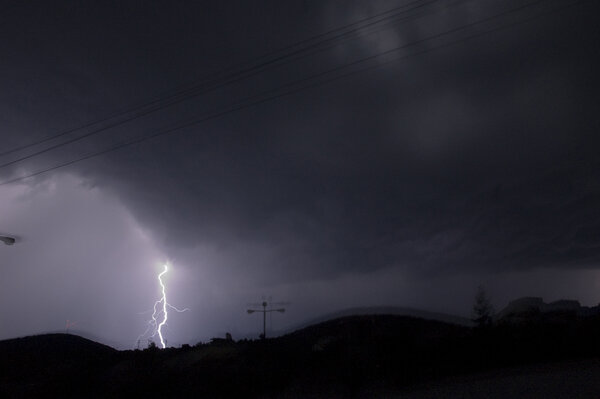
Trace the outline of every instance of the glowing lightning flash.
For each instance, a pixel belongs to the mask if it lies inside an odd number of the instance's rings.
[[[165,344],[162,333],[162,327],[166,324],[168,317],[167,306],[166,289],[161,277],[165,274],[168,270],[167,264],[164,265],[165,269],[158,276],[159,283],[161,286],[162,292],[162,296],[161,300],[163,305],[163,310],[164,317],[162,322],[158,326],[157,330],[161,343],[162,347],[165,348]]]
[[[145,332],[138,337],[138,341],[149,333],[152,328],[152,332],[151,337],[158,335],[162,348],[167,347],[163,335],[162,328],[166,325],[168,318],[168,308],[172,309],[178,312],[184,312],[190,309],[187,308],[178,309],[167,302],[166,287],[161,277],[168,272],[168,264],[165,264],[162,272],[158,274],[158,279],[162,294],[161,298],[154,303],[152,316],[150,321],[148,321],[148,326]]]

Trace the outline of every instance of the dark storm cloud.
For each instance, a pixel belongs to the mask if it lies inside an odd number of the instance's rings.
[[[237,291],[237,299],[268,288],[283,296],[313,286],[315,303],[327,297],[323,281],[328,281],[342,293],[362,292],[390,281],[385,297],[420,303],[410,295],[427,286],[425,276],[439,289],[445,277],[475,283],[480,273],[527,272],[548,268],[571,270],[597,267],[600,254],[600,188],[595,151],[598,147],[597,51],[596,4],[586,3],[446,48],[433,49],[451,38],[424,43],[401,54],[430,49],[428,53],[389,64],[380,58],[381,67],[205,122],[173,134],[71,166],[67,170],[122,201],[140,225],[151,231],[159,247],[189,269],[191,282],[199,269],[215,283],[204,287],[210,298],[223,300],[225,291]],[[3,15],[3,35],[13,32],[13,41],[3,40],[2,119],[2,148],[9,148],[127,108],[203,76],[311,36],[397,6],[399,2],[266,2],[163,3],[19,4]],[[12,173],[33,171],[145,132],[151,132],[213,112],[243,98],[306,76],[514,8],[522,2],[466,1],[425,8],[416,17],[369,32],[229,87],[190,100],[25,163]],[[548,2],[509,16],[499,22],[510,23],[565,4]],[[393,281],[416,278],[413,288],[403,280],[403,293],[394,294]],[[459,34],[465,37],[483,27],[479,25]]]
[[[500,268],[581,265],[589,268],[594,249],[583,249],[567,231],[581,210],[569,205],[580,197],[595,196],[594,174],[587,173],[578,156],[590,157],[576,146],[596,144],[588,135],[594,124],[587,91],[596,78],[572,72],[591,69],[587,56],[592,45],[588,30],[553,29],[560,20],[556,17],[535,25],[535,31],[527,26],[503,35],[428,56],[366,76],[323,89],[218,122],[194,130],[202,138],[181,137],[169,143],[187,148],[191,140],[199,150],[187,163],[169,163],[163,173],[156,171],[181,195],[169,201],[170,189],[163,194],[163,208],[188,209],[195,226],[175,237],[184,241],[199,234],[207,241],[219,236],[235,250],[235,242],[258,242],[274,254],[273,264],[286,263],[285,275],[293,279],[304,273],[325,275],[343,270],[367,270],[399,264],[426,271],[489,267]],[[565,167],[584,187],[574,193],[559,177]],[[180,212],[161,214],[180,227]],[[558,176],[546,176],[548,168],[559,169]],[[184,148],[168,153],[186,157]],[[588,212],[592,218],[596,208],[590,200]],[[261,268],[246,258],[249,269]],[[502,185],[517,186],[503,194]],[[581,18],[581,10],[571,17]]]
[[[281,279],[346,270],[369,270],[403,263],[420,270],[491,267],[507,268],[552,265],[587,265],[595,259],[593,227],[596,205],[590,200],[583,211],[571,204],[596,195],[589,183],[596,175],[581,176],[582,169],[572,162],[582,154],[577,146],[593,146],[593,98],[588,94],[596,79],[593,75],[593,32],[584,7],[569,12],[567,23],[559,14],[503,32],[416,58],[270,104],[245,111],[106,158],[90,171],[92,178],[121,194],[143,223],[165,230],[169,245],[188,246],[209,240],[235,253],[239,246],[258,246],[271,253],[272,265],[286,263]],[[367,6],[354,2],[339,13],[339,4],[327,4],[316,19],[300,5],[266,7],[272,11],[244,22],[232,5],[208,10],[196,5],[189,12],[200,19],[192,23],[179,7],[99,7],[106,20],[96,17],[86,8],[57,9],[62,15],[42,26],[60,43],[59,55],[70,60],[64,68],[101,71],[99,79],[127,80],[134,88],[156,82],[160,88],[191,79],[193,67],[220,58],[225,65],[233,53],[242,59],[299,35],[285,21],[304,22],[318,32],[394,6],[384,2]],[[412,40],[510,8],[507,4],[474,5],[467,2],[343,44],[330,52],[320,53],[310,63],[328,65],[372,53],[374,41],[382,48]],[[83,77],[55,70],[48,73],[62,86],[57,96],[74,102],[92,97]],[[299,76],[301,61],[259,77],[252,83],[228,90],[229,96],[239,96],[259,85],[268,88],[281,83],[282,75]],[[567,182],[578,176],[584,182],[577,192],[553,177],[545,177],[547,167],[568,168]],[[194,113],[186,104],[152,118],[158,126]],[[223,27],[206,17],[214,12],[234,18]],[[128,86],[113,88],[114,93],[131,97]],[[151,124],[141,120],[133,129],[149,129]],[[206,110],[208,98],[191,102]],[[69,22],[63,30],[56,27],[61,17]],[[191,50],[200,42],[207,55]],[[513,177],[526,174],[520,183],[512,183]],[[87,21],[104,26],[85,27]],[[39,83],[48,91],[55,85]],[[219,43],[205,45],[207,37]],[[272,23],[261,30],[257,25],[268,22]],[[59,43],[50,41],[47,52]],[[242,32],[257,32],[249,38]],[[217,101],[230,102],[216,94]]]

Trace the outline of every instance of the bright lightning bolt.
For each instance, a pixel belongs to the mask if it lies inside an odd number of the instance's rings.
[[[168,318],[168,309],[172,309],[178,312],[186,312],[189,308],[179,309],[168,303],[165,284],[161,278],[168,272],[168,264],[165,264],[162,272],[158,274],[158,280],[161,290],[162,295],[160,299],[155,302],[153,307],[151,319],[148,323],[148,326],[145,332],[138,337],[138,341],[145,336],[152,330],[151,338],[158,335],[162,348],[166,347],[162,329],[166,325]]]
[[[164,271],[158,275],[158,279],[162,289],[162,296],[161,300],[163,305],[163,311],[164,317],[162,322],[158,326],[157,330],[162,347],[165,348],[165,344],[162,333],[162,327],[166,324],[168,317],[167,306],[166,289],[164,284],[162,280],[162,276],[168,271],[167,263],[164,266]]]

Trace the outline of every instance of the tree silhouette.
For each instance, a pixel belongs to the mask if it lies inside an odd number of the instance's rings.
[[[492,324],[494,311],[489,298],[485,290],[482,286],[479,286],[475,297],[475,302],[473,308],[473,317],[472,321],[476,323],[477,326],[481,328],[490,326]]]

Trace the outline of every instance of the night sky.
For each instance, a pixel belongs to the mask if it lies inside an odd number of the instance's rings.
[[[281,331],[326,313],[360,306],[400,306],[469,316],[477,287],[483,284],[497,310],[518,296],[542,296],[545,300],[576,299],[589,306],[600,303],[600,113],[599,5],[593,1],[374,0],[206,1],[40,1],[0,1],[0,232],[18,237],[15,246],[0,245],[0,339],[64,329],[66,320],[77,321],[75,329],[120,348],[132,348],[160,294],[157,276],[166,260],[172,265],[165,279],[171,304],[191,311],[171,314],[165,336],[172,345],[192,344],[231,332],[235,339],[260,333],[261,317],[245,313],[249,303],[268,299],[291,302],[286,313],[273,315],[270,331]]]

